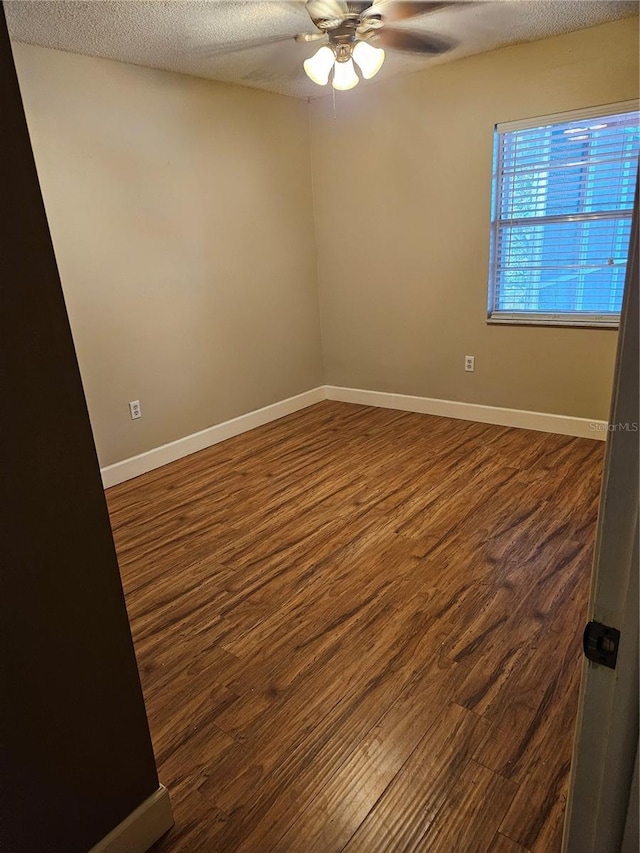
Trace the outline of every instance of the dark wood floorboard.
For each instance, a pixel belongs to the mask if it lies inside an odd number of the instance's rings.
[[[585,620],[604,446],[601,442],[326,401],[108,490],[108,501],[161,781],[171,789],[177,826],[154,847],[155,853],[313,853],[559,853],[580,674],[580,634]]]

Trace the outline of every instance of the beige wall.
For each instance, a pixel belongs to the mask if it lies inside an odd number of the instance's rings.
[[[332,384],[594,418],[607,418],[617,335],[615,331],[487,326],[486,309],[493,126],[499,122],[629,99],[638,96],[638,19],[634,18],[552,39],[511,47],[338,95],[334,120],[331,96],[313,101],[310,108],[317,243],[326,382]],[[463,373],[463,355],[476,355],[476,373]]]
[[[16,43],[14,53],[39,174],[101,464],[107,465],[321,384],[322,373],[306,102],[275,95]],[[131,422],[127,401],[141,399],[143,418]]]

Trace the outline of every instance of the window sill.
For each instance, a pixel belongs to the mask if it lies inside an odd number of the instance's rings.
[[[601,319],[578,319],[566,317],[546,317],[542,316],[522,317],[513,316],[501,317],[491,316],[486,319],[487,325],[530,326],[549,326],[582,329],[603,329],[617,331],[619,327],[619,317],[612,321]]]

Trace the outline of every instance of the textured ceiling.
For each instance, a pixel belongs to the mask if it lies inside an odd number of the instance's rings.
[[[301,63],[318,48],[312,44],[298,44],[292,40],[297,33],[316,32],[302,0],[197,0],[188,3],[181,0],[77,0],[11,0],[4,2],[11,36],[15,40],[72,52],[96,56],[274,91],[300,97],[312,97],[326,94],[328,89],[315,86],[304,74]],[[456,40],[459,46],[440,58],[432,59],[387,50],[387,60],[375,80],[363,84],[375,85],[378,80],[512,44],[544,38],[637,14],[638,3],[612,0],[480,0],[476,3],[447,8],[410,20],[411,28],[436,33]],[[239,50],[230,49],[236,42],[290,35],[284,42]]]

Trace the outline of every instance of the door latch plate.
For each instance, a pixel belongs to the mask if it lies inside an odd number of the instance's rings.
[[[620,631],[616,629],[598,622],[592,621],[586,624],[583,636],[583,648],[585,656],[591,661],[615,670],[616,665],[620,638]]]

